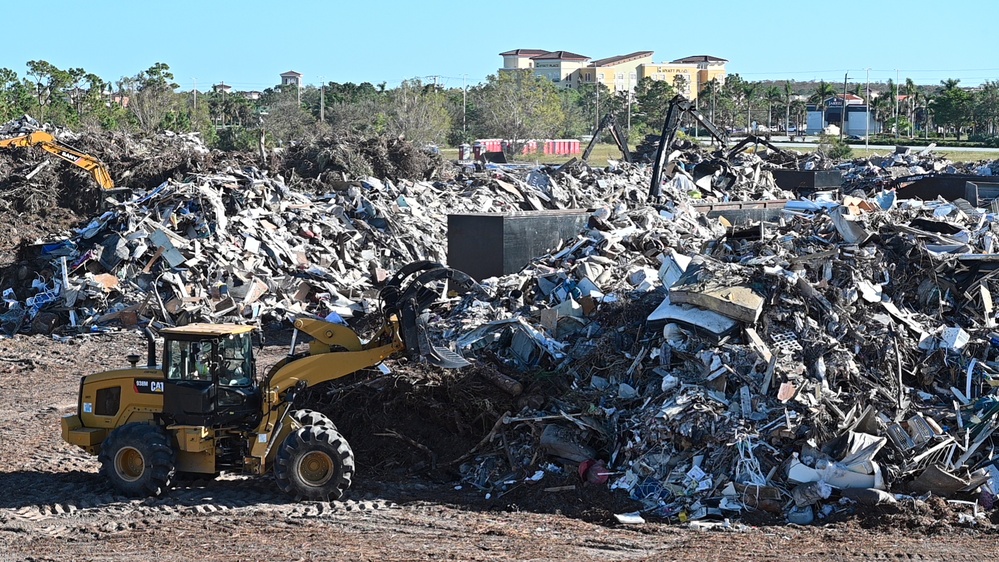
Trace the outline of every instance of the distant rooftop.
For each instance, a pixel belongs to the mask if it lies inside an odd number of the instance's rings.
[[[515,49],[498,54],[501,56],[523,56],[532,57],[551,52],[547,50],[531,49]]]
[[[606,66],[610,66],[621,63],[653,56],[654,52],[652,51],[641,51],[623,55],[619,55],[597,60],[591,62],[590,66],[597,67]]]
[[[695,55],[693,56],[689,56],[671,61],[674,64],[687,64],[707,62],[727,62],[729,60],[708,55]]]
[[[582,55],[566,51],[554,51],[541,54],[531,57],[534,60],[589,60],[589,57]]]

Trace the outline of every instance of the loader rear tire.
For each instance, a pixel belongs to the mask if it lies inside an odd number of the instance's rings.
[[[274,465],[275,480],[280,488],[298,499],[331,501],[340,499],[351,484],[355,466],[353,454],[346,440],[334,429],[324,426],[311,425],[302,428],[289,435],[279,448]]]
[[[102,444],[98,458],[101,464],[100,473],[107,479],[114,489],[126,496],[135,497],[159,496],[165,492],[170,486],[175,474],[175,455],[169,435],[160,427],[143,423],[131,423],[112,430]]]
[[[303,426],[322,426],[336,431],[337,429],[334,423],[329,417],[322,413],[317,411],[306,409],[292,411],[290,416]]]

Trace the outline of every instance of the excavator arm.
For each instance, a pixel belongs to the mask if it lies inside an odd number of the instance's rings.
[[[615,142],[622,153],[624,160],[629,163],[633,162],[632,157],[627,145],[627,138],[620,129],[613,114],[607,113],[601,120],[582,156],[582,161],[587,162],[591,152],[603,131],[609,128],[612,136]]]
[[[661,184],[663,167],[672,145],[675,140],[681,117],[685,114],[689,115],[708,131],[720,144],[723,150],[729,140],[726,133],[715,125],[695,108],[694,103],[678,94],[670,101],[665,119],[654,162],[649,195],[650,199],[658,198],[661,194]]]
[[[112,190],[116,187],[105,165],[96,158],[59,143],[51,134],[44,131],[35,131],[26,135],[5,139],[0,139],[0,149],[9,148],[37,146],[50,153],[87,171],[103,190]]]
[[[727,155],[727,159],[730,160],[735,156],[746,149],[750,145],[763,145],[772,151],[784,161],[789,163],[797,160],[797,155],[782,149],[778,147],[766,139],[755,135],[749,135],[730,149]]]

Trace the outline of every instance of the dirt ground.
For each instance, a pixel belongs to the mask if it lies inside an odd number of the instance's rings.
[[[118,496],[99,478],[97,460],[60,440],[59,417],[74,411],[80,376],[101,366],[124,366],[127,353],[142,353],[145,345],[138,334],[125,332],[76,338],[67,344],[39,335],[0,340],[0,560],[200,560],[205,562],[248,560],[725,560],[865,560],[869,559],[976,560],[995,558],[999,537],[988,520],[974,528],[959,523],[957,514],[940,503],[858,515],[839,522],[807,527],[789,526],[780,521],[748,517],[728,531],[700,531],[664,521],[621,526],[612,513],[635,508],[627,499],[604,489],[582,487],[560,493],[526,489],[486,500],[478,491],[457,490],[446,472],[414,474],[388,466],[356,424],[345,430],[358,452],[358,475],[347,497],[337,502],[295,502],[284,496],[269,479],[224,475],[218,480],[183,481],[161,498],[136,500]],[[272,339],[260,354],[259,368],[266,368],[285,351]],[[472,433],[455,443],[474,442]]]

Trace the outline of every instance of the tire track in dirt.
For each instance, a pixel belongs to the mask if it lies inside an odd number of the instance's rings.
[[[402,507],[392,501],[370,496],[326,502],[295,502],[274,487],[270,479],[230,477],[173,488],[162,497],[134,499],[108,492],[106,486],[97,480],[97,475],[83,475],[76,473],[54,474],[43,486],[37,486],[0,509],[0,530],[21,533],[39,533],[46,536],[58,537],[81,532],[122,532],[135,530],[137,526],[160,525],[167,520],[183,517],[269,516],[289,520],[327,519]],[[77,482],[84,476],[92,476],[89,482]],[[22,474],[22,480],[31,476]]]

